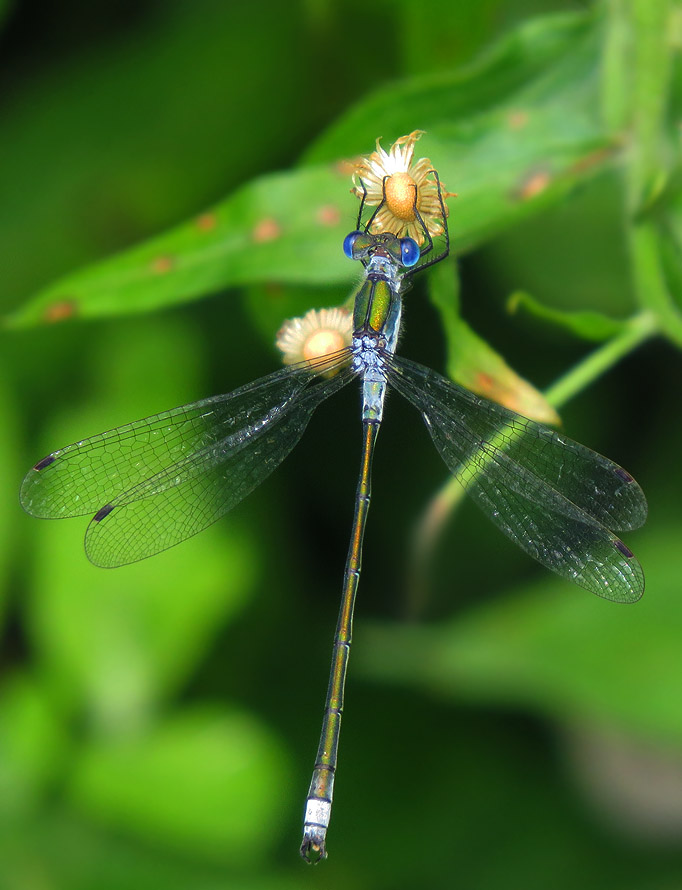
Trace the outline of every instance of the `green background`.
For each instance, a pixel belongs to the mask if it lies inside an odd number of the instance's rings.
[[[680,347],[682,343],[682,194],[679,158],[681,8],[666,0],[616,0],[592,4],[486,0],[459,2],[167,2],[42,4],[0,2],[0,249],[3,259],[0,292],[0,586],[4,627],[0,689],[0,884],[1,890],[342,888],[682,888],[682,663]],[[41,523],[22,514],[16,493],[25,470],[54,448],[139,417],[235,387],[279,367],[273,339],[284,318],[343,302],[359,273],[339,250],[357,209],[342,162],[418,128],[428,131],[418,145],[458,197],[449,201],[454,261],[425,274],[408,296],[401,352],[470,385],[483,372],[507,391],[539,401],[514,372],[546,392],[569,435],[623,464],[639,479],[650,501],[647,527],[626,537],[647,572],[643,601],[629,608],[599,600],[531,563],[466,502],[449,511],[431,537],[423,535],[448,475],[415,411],[391,397],[378,448],[327,862],[312,870],[299,861],[300,818],[317,742],[361,446],[356,390],[324,403],[286,464],[227,519],[176,549],[114,572],[90,566],[81,548],[85,522]]]

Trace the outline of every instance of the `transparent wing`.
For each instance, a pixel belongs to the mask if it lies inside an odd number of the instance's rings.
[[[434,442],[448,467],[486,514],[512,540],[543,565],[604,598],[631,603],[640,598],[644,589],[644,575],[635,556],[611,531],[637,528],[646,520],[647,506],[644,494],[630,474],[606,458],[548,428],[471,393],[433,371],[395,355],[387,361],[388,380],[393,386],[421,412]]]
[[[128,424],[55,451],[39,462],[27,475],[21,488],[21,501],[28,513],[44,518],[56,518],[95,513],[86,533],[86,553],[95,564],[111,567],[137,561],[165,549],[203,530],[241,501],[276,468],[298,442],[316,406],[353,378],[346,351],[311,365],[287,367],[226,395],[217,396]]]

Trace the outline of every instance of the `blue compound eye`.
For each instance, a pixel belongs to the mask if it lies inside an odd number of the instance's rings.
[[[346,256],[351,259],[354,259],[353,248],[357,237],[362,233],[358,231],[353,231],[346,236],[343,243],[343,251]]]
[[[420,258],[420,248],[414,240],[410,238],[402,238],[400,241],[402,262],[404,266],[409,267],[414,266]]]

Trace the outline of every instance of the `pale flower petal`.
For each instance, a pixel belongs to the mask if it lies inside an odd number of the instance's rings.
[[[378,138],[375,151],[356,162],[353,174],[354,192],[359,198],[363,198],[363,185],[366,206],[382,205],[371,225],[376,231],[392,233],[399,237],[412,237],[420,246],[425,240],[424,231],[414,212],[415,205],[431,237],[439,235],[444,232],[443,207],[447,218],[448,212],[447,205],[441,206],[438,181],[429,158],[422,158],[413,163],[415,145],[425,131],[416,130],[396,140],[388,152],[383,149]],[[441,182],[440,191],[443,199],[452,196]]]
[[[311,310],[304,316],[292,319],[285,322],[278,333],[276,341],[277,348],[283,353],[283,363],[287,365],[318,359],[331,355],[349,346],[352,338],[352,314],[345,307],[336,307],[331,309]]]

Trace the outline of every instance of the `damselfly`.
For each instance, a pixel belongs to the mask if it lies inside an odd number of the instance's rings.
[[[351,345],[333,354],[281,370],[227,394],[199,401],[103,433],[55,451],[37,463],[24,479],[20,497],[25,510],[37,517],[54,519],[93,513],[85,538],[86,555],[98,566],[116,567],[151,556],[192,536],[232,509],[276,468],[298,442],[316,406],[357,377],[361,385],[362,451],[354,514],[320,742],[306,805],[302,854],[308,862],[325,858],[355,600],[360,574],[362,544],[369,506],[372,457],[382,418],[387,387],[393,387],[419,410],[445,463],[487,515],[518,545],[547,568],[612,601],[635,602],[642,594],[645,582],[639,562],[612,531],[640,527],[648,511],[643,493],[631,475],[611,461],[541,425],[471,393],[429,369],[395,354],[404,292],[413,274],[444,259],[450,250],[446,213],[437,173],[432,171],[437,183],[444,237],[442,253],[429,257],[435,245],[414,200],[413,213],[424,234],[424,247],[411,238],[371,232],[380,205],[363,225],[364,196],[355,229],[344,241],[344,253],[364,266],[364,277],[355,297]]]

